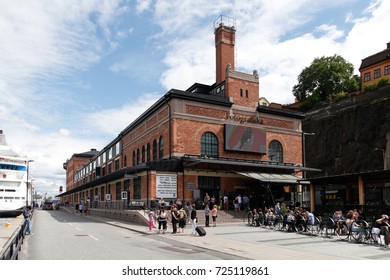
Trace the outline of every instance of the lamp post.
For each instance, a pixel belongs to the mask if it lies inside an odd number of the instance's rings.
[[[29,182],[29,164],[30,162],[34,162],[34,160],[28,160],[27,163],[27,174],[26,189],[26,207],[28,207],[28,198]],[[31,195],[31,199],[32,201],[32,197]]]
[[[374,150],[376,151],[380,151],[382,152],[383,160],[383,169],[385,170],[387,169],[386,160],[386,154],[384,149],[375,148]]]

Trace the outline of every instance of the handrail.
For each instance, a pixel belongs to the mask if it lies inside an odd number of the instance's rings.
[[[21,249],[21,245],[22,246],[26,228],[26,219],[18,228],[13,234],[6,244],[5,244],[0,252],[0,260],[17,260],[18,258],[18,254]]]

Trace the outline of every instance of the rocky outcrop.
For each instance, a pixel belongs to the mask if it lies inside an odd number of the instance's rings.
[[[308,172],[307,177],[319,177],[378,170],[382,170],[384,167],[383,157],[387,158],[385,151],[390,150],[390,86],[376,91],[354,96],[329,106],[307,112],[303,125],[303,131],[316,134],[305,137],[306,147],[306,166],[321,169],[321,172]]]

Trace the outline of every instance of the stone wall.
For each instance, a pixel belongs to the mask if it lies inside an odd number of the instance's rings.
[[[306,147],[306,166],[321,169],[321,172],[308,172],[306,176],[311,177],[328,176],[384,169],[383,154],[387,160],[388,156],[382,152],[390,149],[389,141],[390,135],[390,86],[376,91],[354,96],[340,102],[308,112],[303,123],[303,131],[309,133],[315,132],[314,136],[308,135],[305,137]]]

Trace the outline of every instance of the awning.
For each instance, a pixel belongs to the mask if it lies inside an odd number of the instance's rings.
[[[287,174],[263,173],[251,172],[240,172],[234,171],[235,173],[264,182],[274,183],[291,184],[307,184],[311,183],[307,181],[301,181],[304,179],[295,175]]]

